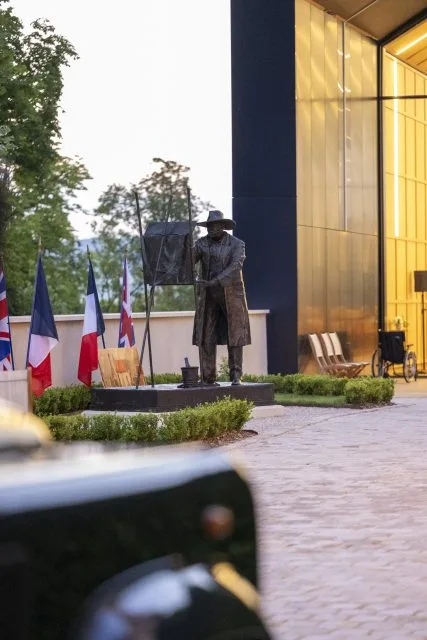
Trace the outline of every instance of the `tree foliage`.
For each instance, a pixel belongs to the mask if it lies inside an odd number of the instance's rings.
[[[78,57],[70,42],[55,32],[54,26],[43,20],[36,21],[28,34],[7,0],[0,0],[0,253],[4,255],[10,314],[28,314],[31,310],[36,261],[40,241],[44,251],[44,266],[54,313],[74,313],[82,311],[86,281],[87,267],[85,255],[79,249],[70,221],[70,214],[80,209],[76,196],[90,176],[80,160],[63,157],[60,152],[61,131],[59,118],[64,68]],[[187,219],[187,198],[188,168],[173,161],[156,158],[154,171],[136,184],[127,186],[113,184],[101,195],[94,217],[93,227],[96,237],[93,259],[103,311],[119,311],[123,255],[127,252],[133,280],[133,306],[136,311],[145,308],[137,217],[135,213],[135,192],[139,194],[144,228],[151,222],[165,220],[169,202],[171,202],[170,220]],[[194,308],[192,287],[158,287],[155,308],[161,310]],[[193,211],[195,219],[205,205],[198,198],[193,197]]]
[[[70,212],[77,209],[76,194],[89,176],[81,162],[62,157],[59,151],[60,136],[59,111],[63,85],[63,70],[77,55],[71,44],[46,21],[36,21],[28,34],[24,34],[23,25],[6,0],[0,0],[0,252],[4,254],[8,283],[9,308],[12,314],[30,313],[32,292],[39,241],[45,250],[45,270],[54,311],[58,313],[81,310],[84,275],[82,262],[77,250],[76,240],[68,217]]]
[[[189,168],[174,161],[154,158],[155,170],[136,184],[127,187],[116,184],[110,185],[101,196],[96,211],[93,227],[97,240],[97,250],[94,256],[94,263],[98,276],[98,287],[103,309],[107,311],[118,311],[120,302],[120,288],[121,266],[125,250],[133,277],[133,310],[141,310],[145,309],[139,235],[136,212],[135,191],[139,196],[143,231],[149,223],[170,220],[188,220],[187,189]],[[180,286],[158,287],[155,299],[155,310],[188,310],[194,308],[194,296],[192,287]],[[192,208],[194,220],[208,205],[192,195]]]

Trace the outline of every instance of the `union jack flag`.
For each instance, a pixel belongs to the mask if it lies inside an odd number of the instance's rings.
[[[6,282],[3,267],[0,267],[0,370],[5,371],[13,369],[12,348],[9,321],[9,317],[6,293]]]
[[[122,290],[122,299],[120,321],[119,334],[118,347],[126,347],[133,346],[135,343],[134,331],[132,319],[132,315],[129,286],[129,272],[127,259],[125,256],[124,263],[123,283]]]

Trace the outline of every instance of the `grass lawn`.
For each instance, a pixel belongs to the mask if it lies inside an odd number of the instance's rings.
[[[277,404],[292,406],[305,406],[328,407],[338,407],[347,406],[346,403],[345,396],[326,396],[304,395],[276,393],[274,397]]]

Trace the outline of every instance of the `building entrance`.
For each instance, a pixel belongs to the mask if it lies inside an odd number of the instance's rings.
[[[383,50],[382,96],[384,180],[384,321],[386,330],[405,330],[407,341],[413,344],[418,357],[419,369],[427,368],[423,328],[427,319],[423,310],[423,294],[420,289],[420,283],[426,281],[417,273],[427,271],[427,99],[427,19],[390,43]]]

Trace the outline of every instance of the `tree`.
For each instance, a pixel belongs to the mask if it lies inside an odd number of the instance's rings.
[[[89,176],[81,162],[62,157],[59,152],[60,130],[58,113],[63,86],[62,69],[78,56],[68,40],[55,33],[53,26],[45,21],[35,21],[29,34],[25,35],[21,22],[8,5],[8,0],[0,0],[0,252],[4,253],[9,288],[8,295],[11,314],[29,313],[31,309],[32,291],[38,247],[40,238],[45,250],[45,270],[55,312],[73,312],[81,309],[83,285],[82,265],[77,250],[77,245],[68,217],[69,213],[79,207],[75,202],[75,193],[84,187],[84,182]]]
[[[56,314],[77,313],[82,311],[87,271],[85,257],[79,250],[68,215],[80,207],[75,201],[77,192],[81,187],[82,180],[86,178],[86,171],[80,164],[65,158],[59,160],[52,169],[50,177],[45,182],[45,190],[39,191],[37,206],[32,208],[20,201],[19,192],[14,195],[15,211],[13,221],[8,230],[4,249],[7,268],[8,297],[11,314],[27,314],[31,311],[36,260],[40,244],[43,251],[43,262],[53,310]]]
[[[165,221],[168,216],[170,220],[188,220],[187,189],[189,168],[173,161],[154,158],[153,162],[159,167],[153,172],[135,185],[125,186],[116,184],[110,185],[100,197],[93,226],[97,239],[97,252],[94,258],[94,263],[99,279],[99,288],[103,309],[107,311],[118,311],[120,303],[120,284],[121,264],[126,250],[134,281],[133,294],[133,308],[138,311],[145,308],[143,288],[143,281],[137,219],[135,211],[135,191],[140,198],[141,214],[144,230],[149,223]],[[194,296],[192,287],[182,286],[168,286],[156,288],[155,310],[187,310],[194,309]],[[192,195],[192,207],[194,219],[209,205]]]

